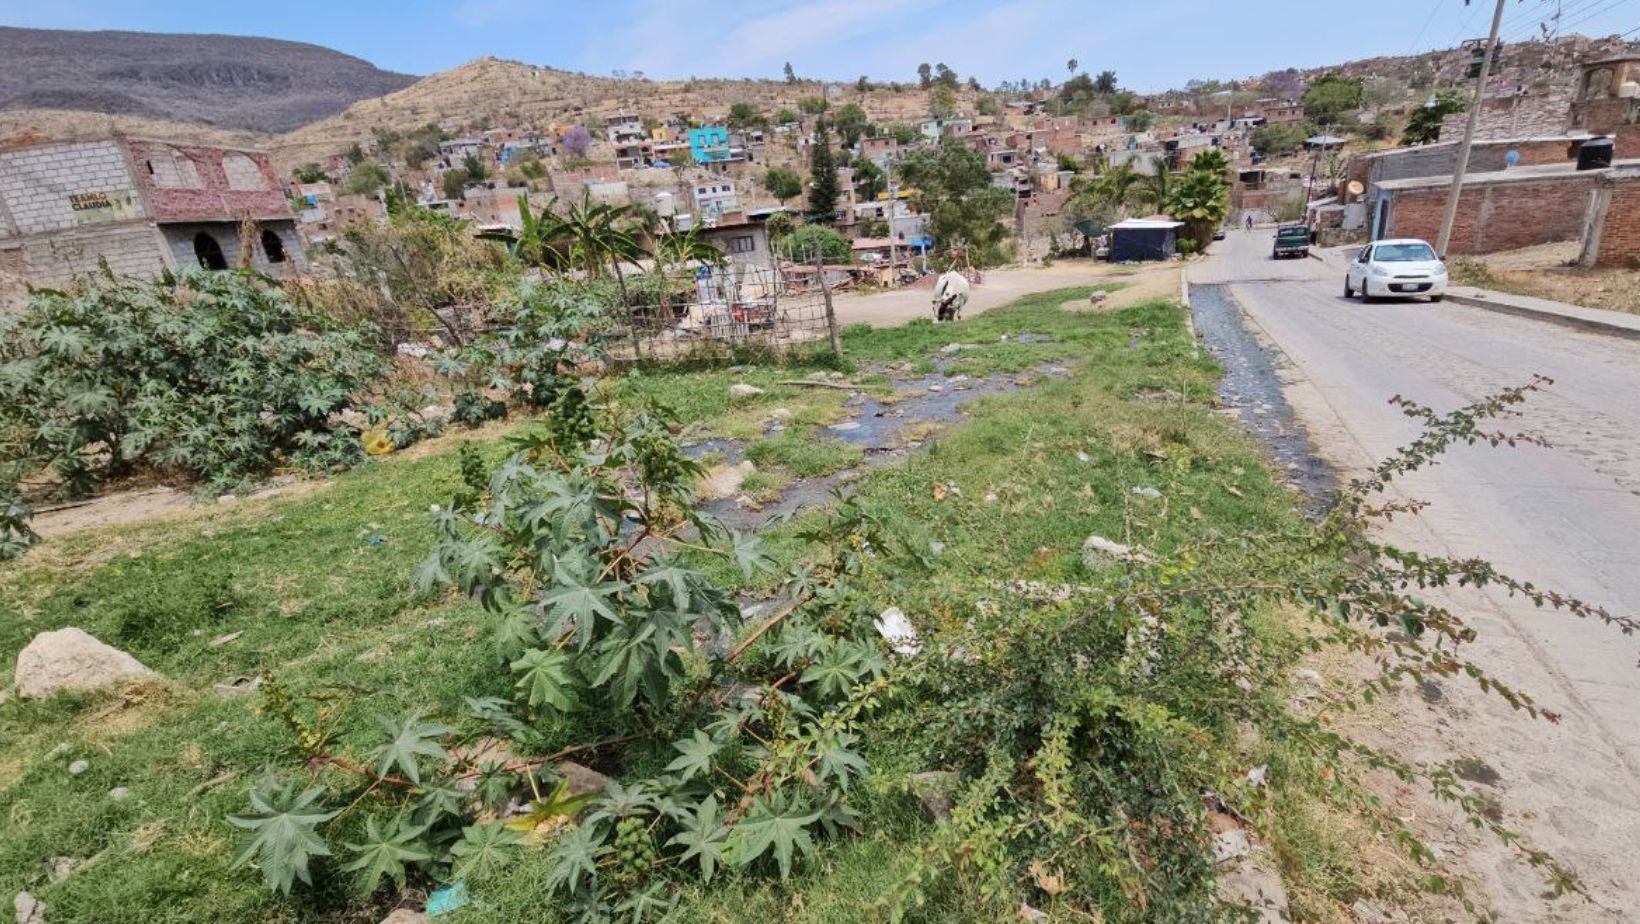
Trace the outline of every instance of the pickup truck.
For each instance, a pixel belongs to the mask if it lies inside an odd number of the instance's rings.
[[[1278,226],[1275,236],[1271,258],[1278,259],[1290,256],[1308,257],[1310,242],[1310,232],[1308,227],[1302,223]]]

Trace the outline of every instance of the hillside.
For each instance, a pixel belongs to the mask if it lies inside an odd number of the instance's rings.
[[[487,57],[429,77],[380,98],[358,102],[337,115],[293,131],[271,143],[277,161],[295,164],[338,152],[355,141],[367,141],[375,128],[404,130],[435,121],[448,127],[527,124],[538,126],[598,119],[622,111],[657,117],[683,111],[707,118],[725,114],[734,102],[747,101],[770,114],[784,107],[796,108],[799,98],[818,95],[827,87],[833,105],[857,101],[878,122],[908,121],[927,116],[927,94],[919,89],[875,89],[861,95],[852,84],[824,84],[814,81],[703,79],[664,81],[604,78]],[[971,105],[971,94],[959,94],[964,107]]]
[[[354,102],[392,92],[415,82],[411,76],[384,71],[366,61],[315,45],[256,37],[99,31],[91,32],[0,27],[0,116],[7,110],[75,111],[270,133],[284,132],[340,112]]]

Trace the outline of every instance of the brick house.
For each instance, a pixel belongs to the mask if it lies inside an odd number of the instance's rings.
[[[306,265],[292,210],[265,153],[254,150],[172,144],[157,140],[116,136],[94,141],[32,144],[0,150],[0,267],[37,285],[58,286],[106,265],[117,274],[141,278],[196,268],[228,269],[246,252],[253,268],[277,275]],[[246,220],[255,224],[257,237],[242,246],[239,229]]]

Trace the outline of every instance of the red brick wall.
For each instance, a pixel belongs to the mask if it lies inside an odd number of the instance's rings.
[[[1600,246],[1596,261],[1599,266],[1629,266],[1640,257],[1640,177],[1630,177],[1612,182],[1610,191],[1611,197],[1600,239]]]
[[[1483,254],[1552,242],[1581,239],[1593,181],[1597,173],[1573,174],[1552,180],[1508,182],[1466,186],[1461,195],[1449,251],[1453,254]],[[1422,238],[1433,243],[1438,236],[1448,189],[1442,187],[1392,191],[1387,228],[1380,236]]]
[[[259,220],[293,219],[293,215],[266,154],[262,152],[170,144],[127,138],[125,144],[132,160],[131,170],[150,218],[160,221],[195,221],[236,220],[247,216]],[[200,182],[194,188],[161,188],[145,165],[151,159],[179,155],[192,161]],[[222,160],[230,154],[243,155],[255,163],[262,176],[264,188],[260,190],[230,189]]]

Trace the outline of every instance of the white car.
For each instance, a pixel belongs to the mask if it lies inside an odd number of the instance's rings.
[[[1374,242],[1363,248],[1349,265],[1344,286],[1346,299],[1358,295],[1366,302],[1378,297],[1405,295],[1427,295],[1432,302],[1440,302],[1444,296],[1448,281],[1447,267],[1427,242],[1417,239],[1388,239]]]

